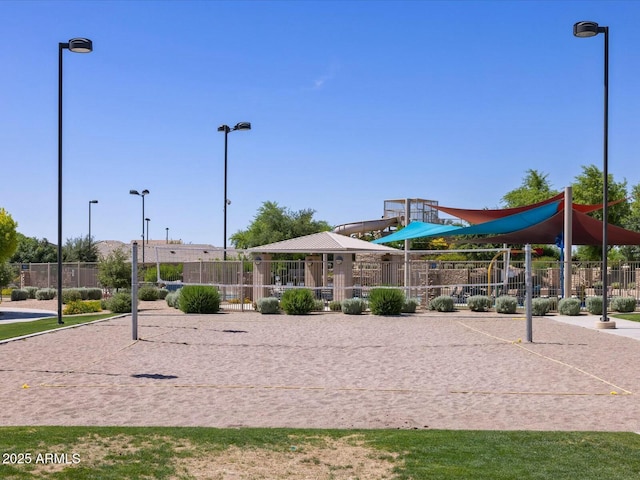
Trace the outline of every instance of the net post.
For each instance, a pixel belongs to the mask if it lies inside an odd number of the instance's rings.
[[[137,258],[138,246],[137,242],[133,242],[132,247],[132,255],[131,284],[131,295],[132,317],[132,340],[138,340],[138,307],[137,303],[138,291],[137,264]]]
[[[533,342],[532,337],[532,269],[531,254],[532,250],[530,244],[526,244],[524,249],[525,251],[525,275],[526,297],[525,303],[526,307],[526,336],[527,342]]]

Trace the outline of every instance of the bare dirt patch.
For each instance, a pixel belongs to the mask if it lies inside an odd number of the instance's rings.
[[[397,455],[390,455],[366,446],[358,436],[352,436],[339,439],[324,438],[306,439],[298,442],[292,437],[292,443],[286,451],[252,448],[241,449],[234,446],[220,452],[211,452],[196,458],[182,460],[178,463],[179,473],[189,478],[213,480],[260,480],[264,479],[275,480],[285,479],[300,480],[306,479],[323,480],[344,480],[351,479],[368,480],[393,479],[394,461]]]

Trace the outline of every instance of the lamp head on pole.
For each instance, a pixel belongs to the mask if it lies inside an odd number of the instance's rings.
[[[234,126],[233,130],[251,130],[251,123],[249,122],[239,122]]]
[[[97,204],[98,202],[98,200],[90,200],[89,203],[92,204]]]
[[[581,38],[586,38],[595,36],[599,33],[605,32],[605,27],[599,27],[596,22],[586,21],[582,21],[574,24],[573,31],[574,36]]]
[[[151,192],[147,189],[146,189],[142,191],[141,195],[143,196],[148,194]]]
[[[93,51],[92,40],[85,38],[76,38],[69,40],[67,48],[72,52],[77,53],[89,53]]]

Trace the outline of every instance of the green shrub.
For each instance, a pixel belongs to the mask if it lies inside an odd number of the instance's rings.
[[[63,315],[72,315],[90,313],[100,312],[102,309],[101,300],[86,300],[88,301],[76,300],[68,303],[65,307],[63,311]]]
[[[314,302],[313,311],[323,312],[325,308],[325,305],[323,300],[319,299],[315,299]]]
[[[370,290],[369,299],[369,307],[373,315],[397,315],[401,314],[405,299],[405,296],[402,290],[387,288],[374,288]]]
[[[111,297],[105,301],[105,308],[110,311],[114,313],[130,313],[132,310],[132,297],[130,293],[122,292],[118,292]]]
[[[274,314],[279,313],[280,307],[278,298],[274,297],[266,297],[259,299],[256,303],[256,307],[257,311],[263,314]]]
[[[79,289],[73,288],[63,288],[62,291],[62,303],[67,304],[73,301],[82,300],[82,295]]]
[[[407,298],[404,303],[402,309],[402,313],[415,313],[417,308],[420,303],[418,299],[412,298]]]
[[[533,298],[532,301],[532,315],[539,316],[544,316],[549,312],[551,303],[548,298]]]
[[[158,288],[151,286],[142,286],[138,291],[138,299],[142,301],[153,301],[158,300]]]
[[[596,296],[594,297],[587,297],[585,303],[586,308],[589,313],[595,315],[601,315],[603,312],[603,296]]]
[[[336,300],[329,302],[329,307],[330,311],[336,312],[338,311],[342,311],[341,302]]]
[[[170,291],[165,288],[159,288],[157,291],[158,299],[163,300],[164,300],[169,293],[169,292]]]
[[[576,316],[580,314],[580,300],[573,298],[564,298],[559,301],[558,306],[558,313],[562,315],[572,316]]]
[[[42,288],[44,289],[39,289],[36,293],[36,299],[39,300],[51,300],[55,298],[56,296],[57,290],[53,288]]]
[[[557,311],[558,309],[558,304],[559,300],[557,296],[553,296],[548,298],[549,302],[549,311]]]
[[[80,287],[82,288],[78,288],[79,293],[80,292],[82,301],[83,300],[88,300],[89,298],[89,289],[85,287]]]
[[[496,301],[496,312],[500,313],[511,314],[516,313],[517,309],[517,298],[509,296],[504,295],[497,298]]]
[[[168,306],[175,308],[179,308],[178,303],[182,288],[179,289],[175,291],[169,292],[165,298],[166,301]]]
[[[636,299],[633,297],[616,297],[611,300],[611,307],[614,311],[622,313],[630,313],[635,311],[636,307]]]
[[[358,315],[362,313],[362,312],[366,310],[366,303],[363,299],[359,298],[352,298],[350,299],[345,299],[341,304],[341,310],[344,314],[353,315]]]
[[[35,299],[36,297],[36,293],[38,289],[38,287],[32,286],[27,286],[23,288],[28,292],[28,299]]]
[[[220,296],[218,291],[215,287],[199,285],[188,285],[181,288],[181,292],[178,301],[178,308],[185,313],[209,314],[218,312],[220,307]]]
[[[29,294],[27,290],[23,289],[15,289],[11,291],[11,300],[14,301],[21,301],[26,300],[29,298]]]
[[[428,308],[433,311],[446,312],[454,312],[454,301],[453,297],[446,295],[442,295],[432,299],[429,303]]]
[[[102,289],[100,288],[87,288],[87,300],[101,300],[102,298]]]
[[[302,315],[310,313],[314,307],[314,297],[312,291],[304,288],[300,289],[290,289],[285,291],[282,296],[281,303],[281,307],[287,314],[294,315]]]
[[[492,306],[491,299],[487,296],[479,295],[470,296],[467,300],[467,305],[471,311],[482,312],[490,311],[489,310]]]

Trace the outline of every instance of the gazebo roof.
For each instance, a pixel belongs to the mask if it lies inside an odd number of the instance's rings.
[[[381,254],[390,253],[400,254],[402,251],[387,246],[374,244],[369,242],[331,232],[326,231],[286,240],[256,247],[248,249],[247,252],[252,253],[307,253],[311,254],[330,253],[377,253]]]

